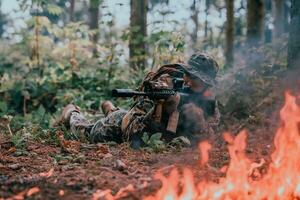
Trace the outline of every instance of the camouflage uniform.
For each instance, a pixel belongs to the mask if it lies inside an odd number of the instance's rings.
[[[167,132],[166,131],[169,116],[169,112],[164,108],[166,104],[163,104],[163,110],[160,123],[155,122],[153,118],[154,113],[157,102],[146,97],[138,97],[135,104],[124,117],[122,123],[122,131],[124,136],[123,138],[128,141],[133,135],[145,132],[153,133],[158,132],[166,133],[165,135],[167,139],[169,134],[174,134],[170,136],[172,137],[181,135],[190,136],[197,134],[211,134],[215,132],[220,120],[220,114],[217,101],[214,101],[214,110],[209,112],[207,110],[204,105],[199,105],[192,101],[190,102],[183,102],[178,106],[179,118],[176,134]],[[181,78],[184,71],[182,64],[172,64],[163,66],[155,73],[149,73],[143,81],[143,85],[147,82],[155,86],[153,88],[172,88],[173,86],[171,80],[174,78]],[[195,94],[195,99],[205,94]],[[143,86],[139,89],[143,90]]]
[[[90,141],[92,143],[103,142],[114,141],[120,144],[123,140],[122,141],[121,123],[123,118],[127,112],[127,111],[121,109],[117,109],[106,116],[93,123],[87,120],[81,112],[72,112],[70,118],[70,128],[71,132],[76,138],[81,139],[84,137]]]
[[[212,134],[216,129],[220,120],[220,115],[217,102],[214,100],[214,106],[213,111],[209,111],[206,109],[206,105],[200,105],[195,101],[181,102],[177,109],[179,112],[179,119],[176,134],[166,131],[169,115],[170,114],[167,109],[167,105],[173,102],[162,101],[162,114],[160,122],[155,122],[154,117],[155,111],[158,104],[158,100],[152,100],[146,97],[136,97],[135,102],[129,111],[118,109],[112,112],[105,117],[92,124],[79,112],[71,114],[70,123],[71,131],[75,134],[85,134],[89,141],[93,143],[99,142],[114,141],[118,142],[129,141],[134,137],[139,137],[145,132],[151,133],[162,132],[166,138],[182,135],[191,136],[197,134]],[[214,85],[214,78],[217,72],[212,72],[208,70],[204,69],[204,73],[199,74],[197,69],[193,66],[199,65],[198,60],[204,67],[209,66],[218,65],[209,57],[207,58],[205,54],[195,54],[197,57],[191,57],[187,66],[183,64],[176,64],[164,65],[156,72],[151,72],[146,76],[140,89],[143,92],[145,84],[150,84],[152,88],[167,88],[172,89],[173,87],[172,78],[182,78],[183,73],[188,73],[191,75],[199,77],[208,85]],[[201,93],[197,94],[195,93],[192,99],[197,100],[198,97],[207,96],[207,94]],[[209,93],[210,99],[214,99]],[[213,75],[213,79],[209,78]]]

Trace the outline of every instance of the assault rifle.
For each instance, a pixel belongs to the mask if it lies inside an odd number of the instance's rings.
[[[112,97],[125,97],[144,96],[154,100],[158,100],[154,114],[154,121],[161,122],[162,108],[163,100],[167,99],[171,96],[178,94],[180,95],[180,105],[191,102],[196,104],[202,108],[208,114],[214,113],[215,105],[215,99],[209,99],[205,97],[201,94],[195,93],[188,87],[184,87],[184,80],[180,78],[173,78],[172,83],[173,81],[173,89],[155,89],[151,88],[150,84],[144,83],[144,91],[138,91],[130,89],[112,89]],[[174,111],[174,112],[170,114],[168,123],[167,130],[172,132],[176,132],[179,115],[178,111]]]
[[[142,96],[146,96],[150,98],[151,99],[166,99],[171,96],[174,95],[175,95],[179,92],[181,96],[188,96],[188,88],[186,88],[183,86],[184,80],[180,78],[173,78],[172,83],[173,81],[173,89],[152,89],[150,85],[146,83],[144,91],[137,91],[130,89],[113,89],[112,92],[112,96],[115,97],[125,97]]]

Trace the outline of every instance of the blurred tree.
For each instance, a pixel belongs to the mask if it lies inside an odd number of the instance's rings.
[[[284,23],[284,30],[287,30],[284,32],[288,32],[290,19],[290,12],[291,4],[291,0],[284,0],[284,20],[285,18]]]
[[[299,65],[300,59],[300,36],[299,38],[300,32],[300,1],[298,0],[291,0],[291,20],[289,32],[288,52],[288,67],[291,68],[298,67],[295,65]]]
[[[224,40],[225,36],[224,32],[226,31],[226,23],[224,23],[218,26],[214,26],[209,28],[210,34],[209,44],[212,48],[216,48],[221,47],[223,50],[224,48]],[[211,0],[212,6],[213,4],[214,11],[217,11],[218,15],[220,21],[223,21],[223,14],[221,13],[226,13],[223,11],[226,11],[226,4],[224,1],[216,0]],[[214,29],[217,28],[218,30]],[[213,31],[214,30],[216,31]],[[215,34],[216,33],[218,34]],[[218,36],[215,36],[216,35]]]
[[[61,19],[62,17],[63,19],[66,25],[68,22],[72,22],[85,21],[88,25],[90,22],[90,0],[83,0],[79,1],[73,0],[67,0],[69,1],[65,2],[65,7],[68,9],[65,9],[65,14],[63,14],[63,16],[60,15]]]
[[[234,0],[226,0],[226,9],[227,11],[226,16],[227,20],[226,25],[226,36],[225,53],[226,61],[225,66],[227,67],[231,67],[233,66],[234,58],[234,18]]]
[[[263,0],[248,0],[247,3],[247,42],[248,46],[257,46],[260,41],[262,40],[263,36],[263,29],[264,11],[264,7]]]
[[[65,0],[50,0],[46,1],[40,0],[35,0],[37,1],[32,1],[33,3],[36,2],[40,2],[41,5],[43,9],[41,14],[42,16],[46,16],[50,21],[57,24],[58,22],[58,21],[62,20],[66,25],[68,19],[67,18],[67,12],[62,12],[65,11]]]
[[[209,9],[211,4],[211,0],[205,0],[205,18],[204,29],[204,33],[206,39],[208,35],[208,21]]]
[[[0,38],[4,32],[4,26],[7,22],[7,16],[1,12],[1,8],[0,11]],[[0,9],[1,7],[2,2],[0,0]]]
[[[284,11],[284,6],[285,0],[273,0],[273,4],[274,20],[274,36],[277,37],[281,35],[284,31],[284,24],[285,20]]]
[[[133,69],[137,69],[139,68],[144,69],[146,65],[146,60],[145,56],[146,52],[146,46],[145,39],[147,35],[147,12],[148,0],[131,0],[130,3],[131,14],[130,17],[130,34],[129,43],[130,65]]]
[[[210,29],[209,24],[208,18],[209,16],[209,10],[212,3],[212,0],[205,0],[205,13],[204,30],[204,43],[203,47],[206,51],[208,48],[208,47],[213,45],[212,42],[213,42],[212,33],[212,29]],[[210,36],[209,34],[210,31]]]
[[[240,3],[240,4],[236,11],[239,15],[236,19],[235,22],[234,26],[235,30],[235,36],[241,36],[243,35],[244,23],[243,24],[244,20],[244,16],[241,14],[240,13],[245,10],[245,5],[246,1],[245,0],[241,0]]]
[[[193,0],[193,2],[190,8],[192,13],[191,18],[194,24],[194,29],[191,35],[192,45],[192,49],[195,50],[197,46],[198,35],[199,25],[198,14],[199,16],[199,6],[196,5],[200,3],[200,0]]]
[[[234,28],[235,26],[235,35],[238,36],[242,36],[243,34],[243,22],[241,17],[237,17],[239,18],[236,18]]]
[[[169,4],[169,0],[149,0],[149,10],[153,10],[153,9],[156,5],[163,4],[161,3]]]
[[[265,15],[264,30],[264,39],[265,43],[269,43],[272,42],[272,38],[273,24],[272,4],[272,0],[264,0]]]
[[[73,22],[75,21],[74,14],[75,9],[74,11],[75,7],[75,0],[70,0],[70,8],[69,13],[70,17],[70,21]]]
[[[94,48],[93,53],[94,51],[94,56],[97,56],[97,49],[96,45],[98,41],[99,37],[99,24],[98,26],[99,18],[99,10],[100,0],[90,0],[90,5],[89,10],[90,16],[89,21],[89,25],[90,29],[95,31],[95,32],[92,36],[92,40],[94,44]]]

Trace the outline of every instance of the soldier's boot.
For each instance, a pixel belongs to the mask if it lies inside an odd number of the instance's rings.
[[[60,117],[60,118],[59,122],[64,125],[68,128],[70,127],[70,118],[72,113],[77,112],[75,113],[80,113],[80,111],[79,107],[73,104],[67,104],[69,105],[65,106]]]
[[[116,110],[116,108],[112,103],[111,101],[104,101],[101,105],[102,111],[104,114],[106,116],[112,112]]]
[[[63,110],[60,119],[60,124],[64,124],[67,129],[70,129],[71,136],[75,139],[86,142],[86,136],[91,129],[93,125],[93,124],[88,121],[80,110],[81,109],[77,106],[72,104],[68,104]]]

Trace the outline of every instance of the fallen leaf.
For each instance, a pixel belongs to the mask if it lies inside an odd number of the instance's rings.
[[[127,168],[126,164],[120,160],[119,159],[117,160],[116,161],[114,165],[114,168],[120,171],[122,171],[126,168]]]
[[[65,193],[64,190],[59,190],[59,194],[60,196],[64,196]]]
[[[5,153],[4,151],[3,155],[8,155],[12,153],[16,152],[16,147],[13,147],[9,148]],[[1,146],[0,146],[1,149],[3,147]]]
[[[109,153],[108,153],[106,154],[105,154],[103,158],[105,159],[113,157],[113,155]]]
[[[55,168],[51,168],[48,172],[43,172],[39,173],[39,177],[40,176],[48,178],[53,175],[54,169]]]
[[[27,193],[27,196],[31,196],[36,193],[40,192],[40,189],[38,187],[34,187],[30,189],[29,189]]]
[[[104,154],[109,153],[109,147],[106,145],[102,144],[98,144],[97,147],[98,147],[97,152],[99,152],[100,154],[100,152]]]
[[[109,189],[105,190],[97,190],[93,193],[92,198],[92,200],[97,200],[101,198],[105,197],[105,199],[113,199],[113,197],[111,193],[111,190]]]
[[[80,151],[81,143],[79,141],[67,140],[65,139],[62,131],[57,131],[56,133],[59,139],[60,145],[63,151],[70,153],[74,153],[75,154],[79,152]]]
[[[130,184],[125,187],[120,189],[114,197],[116,199],[120,199],[127,196],[129,194],[127,193],[134,192],[134,188],[132,184]]]
[[[8,165],[8,169],[9,168],[13,170],[17,170],[21,168],[22,166],[20,164],[16,163],[14,164]]]
[[[17,194],[10,198],[10,199],[17,200],[23,200],[26,193],[26,190],[23,191]]]
[[[0,144],[0,148],[3,149],[9,149],[15,147],[13,142],[9,141],[4,141],[6,139],[3,138],[2,140],[0,137],[1,141],[3,141],[5,142],[1,142]]]
[[[227,173],[226,172],[228,168],[228,166],[226,165],[224,166],[219,170],[223,173]]]

